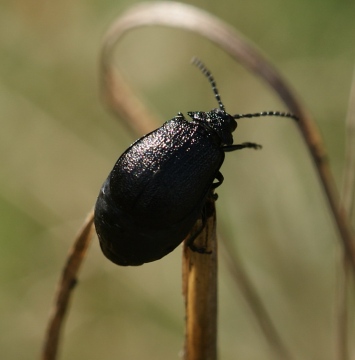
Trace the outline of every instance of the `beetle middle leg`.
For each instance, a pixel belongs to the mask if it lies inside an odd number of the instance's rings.
[[[190,236],[186,241],[186,243],[192,251],[197,252],[203,254],[209,254],[213,253],[211,251],[207,251],[206,247],[202,247],[198,246],[195,245],[194,242],[204,229],[208,218],[211,214],[209,209],[210,205],[209,202],[215,200],[214,194],[212,193],[210,198],[206,203],[203,208],[201,216],[201,224],[199,228],[192,234]]]
[[[260,149],[263,147],[260,145],[255,143],[249,142],[244,142],[246,143],[223,146],[223,148],[222,148],[224,152],[229,152],[239,150],[246,148]]]
[[[197,252],[201,254],[211,254],[211,251],[207,251],[206,247],[202,247],[198,246],[195,245],[194,242],[204,229],[206,224],[206,219],[204,219],[203,217],[201,218],[202,222],[201,226],[192,234],[190,236],[188,240],[187,238],[187,245],[192,251]]]

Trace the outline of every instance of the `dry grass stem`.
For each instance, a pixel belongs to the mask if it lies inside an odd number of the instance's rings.
[[[42,360],[54,360],[57,358],[58,346],[62,328],[71,295],[77,281],[77,275],[87,250],[93,231],[93,212],[90,212],[86,219],[75,240],[72,247],[69,252],[65,265],[62,272],[61,278],[58,284],[54,304],[45,336],[44,345],[42,355]]]
[[[184,360],[217,360],[217,250],[216,227],[216,218],[214,201],[208,202],[208,217],[205,228],[199,236],[194,240],[194,245],[200,248],[204,248],[211,253],[202,254],[192,251],[184,241],[183,263],[183,291],[185,298],[186,319],[185,332],[185,349]],[[198,222],[191,231],[192,235],[199,228],[200,224]]]

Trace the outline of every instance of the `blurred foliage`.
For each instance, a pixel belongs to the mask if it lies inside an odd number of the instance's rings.
[[[118,156],[133,140],[123,126],[104,107],[99,97],[98,58],[101,37],[112,20],[135,1],[82,1],[6,0],[0,3],[0,157],[3,164],[0,179],[1,242],[0,359],[33,359],[38,358],[56,283],[68,249],[77,230],[94,202],[101,184]],[[265,145],[261,152],[245,151],[228,155],[222,170],[225,177],[217,205],[219,229],[224,236],[232,239],[234,246],[262,297],[287,345],[297,359],[334,359],[336,343],[336,326],[335,315],[340,254],[337,233],[307,153],[294,125],[289,120],[275,119],[240,120],[236,141],[251,140]],[[201,7],[229,22],[263,50],[286,77],[315,116],[326,142],[337,183],[341,186],[344,157],[344,123],[354,64],[355,3],[350,1],[300,1],[280,0],[237,2],[232,0],[187,2]],[[89,252],[74,298],[61,349],[61,359],[177,359],[183,343],[183,303],[180,275],[181,247],[161,261],[136,268],[121,268],[109,263],[102,255],[95,237]],[[207,82],[189,63],[193,55],[199,56],[213,72],[228,112],[232,113],[265,110],[282,110],[282,105],[266,87],[215,47],[199,37],[179,30],[153,28],[138,30],[127,36],[117,49],[117,61],[144,100],[165,120],[182,111],[211,109],[215,103]],[[219,349],[221,359],[275,359],[274,355],[264,338],[251,312],[220,259]]]

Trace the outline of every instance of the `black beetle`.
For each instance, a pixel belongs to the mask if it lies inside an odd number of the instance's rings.
[[[102,251],[107,258],[119,265],[139,265],[160,259],[175,249],[187,236],[198,219],[202,219],[202,231],[204,224],[204,210],[207,200],[212,197],[216,198],[213,192],[223,181],[223,177],[219,170],[224,160],[225,153],[246,148],[257,149],[261,146],[250,142],[233,144],[232,132],[237,128],[236,119],[247,117],[268,116],[281,116],[297,119],[293,114],[278,112],[265,112],[253,114],[231,115],[226,112],[212,75],[198,59],[193,59],[194,63],[208,79],[220,108],[206,112],[199,111],[186,113],[193,119],[188,122],[180,111],[173,119],[166,122],[159,128],[144,136],[132,144],[120,157],[102,187],[95,206],[95,225]],[[194,250],[205,252],[192,246],[195,234],[190,237],[190,247]]]

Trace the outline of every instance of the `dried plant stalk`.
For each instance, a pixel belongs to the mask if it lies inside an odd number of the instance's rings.
[[[202,254],[192,251],[185,240],[184,246],[183,259],[183,291],[185,298],[186,319],[185,332],[185,349],[184,360],[217,360],[217,250],[216,227],[216,218],[214,202],[212,199],[207,205],[207,212],[208,216],[205,227],[202,232],[194,241],[194,245],[199,248],[204,248],[208,253]],[[191,231],[192,234],[198,230],[201,224],[198,222]]]
[[[93,231],[93,212],[90,212],[85,221],[76,238],[72,247],[69,252],[55,296],[55,301],[54,305],[46,333],[42,355],[42,360],[55,360],[57,357],[58,345],[63,323],[66,313],[71,295],[77,281],[77,275],[87,250]]]

